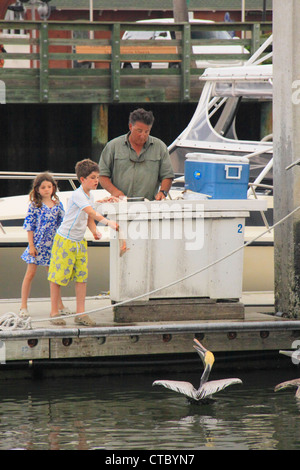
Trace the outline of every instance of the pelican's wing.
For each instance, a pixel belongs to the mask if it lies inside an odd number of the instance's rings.
[[[300,398],[300,379],[296,379],[284,382],[283,382],[277,385],[276,386],[274,390],[276,391],[290,387],[297,387],[296,396],[298,398]]]
[[[163,380],[157,380],[153,382],[152,386],[159,385],[164,386],[164,387],[191,398],[196,399],[196,390],[192,384],[188,382],[183,381]]]
[[[206,382],[199,390],[197,394],[198,399],[203,399],[212,395],[222,390],[231,385],[236,384],[241,384],[242,382],[240,379],[236,378],[230,378],[226,379],[218,380]]]

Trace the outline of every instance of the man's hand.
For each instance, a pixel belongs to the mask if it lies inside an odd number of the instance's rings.
[[[166,198],[162,192],[158,192],[155,197],[155,200],[161,200],[166,199]]]
[[[119,198],[114,196],[108,196],[110,197],[105,197],[105,198],[97,201],[95,202],[102,203],[108,203],[119,202]]]

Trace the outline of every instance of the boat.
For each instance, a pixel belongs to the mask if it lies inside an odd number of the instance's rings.
[[[193,45],[192,50],[194,54],[244,54],[247,61],[247,55],[249,54],[248,50],[241,46],[234,44],[234,40],[239,38],[234,37],[227,31],[191,31],[191,40],[197,40],[214,39],[217,44],[211,45]],[[175,39],[175,32],[167,30],[149,31],[125,31],[121,40],[133,40],[137,41],[154,40],[167,40]],[[175,61],[173,62],[145,62],[133,63],[127,62],[122,65],[123,68],[165,68],[172,67],[177,68],[181,65]],[[196,60],[195,64],[197,68],[202,69],[209,67],[217,67],[232,65],[243,65],[243,60],[233,58],[229,63],[228,58],[225,63],[221,60]],[[174,18],[161,18],[160,19],[140,20],[136,22],[139,24],[159,24],[174,24]],[[190,24],[212,24],[215,22],[210,20],[194,19],[192,15],[189,19]],[[178,53],[176,46],[166,46],[165,53],[171,54]],[[162,45],[158,48],[152,45],[151,53],[162,53]],[[227,46],[218,44],[218,40],[225,40],[229,41]],[[142,54],[143,48],[140,53]]]
[[[246,156],[251,159],[251,167],[250,180],[259,177],[254,183],[259,183],[269,175],[269,181],[272,181],[272,162],[273,150],[272,134],[268,133],[259,139],[251,140],[247,137],[242,138],[237,135],[237,122],[239,118],[238,113],[243,102],[250,103],[258,103],[263,102],[272,103],[273,91],[272,81],[273,77],[273,64],[267,64],[263,62],[269,60],[273,53],[263,54],[273,44],[271,35],[243,66],[207,68],[199,79],[205,83],[195,112],[188,125],[169,147],[171,157],[174,170],[178,175],[183,175],[185,158],[187,153],[196,152],[240,156]]]

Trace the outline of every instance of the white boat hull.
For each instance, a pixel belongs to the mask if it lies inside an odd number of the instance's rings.
[[[27,244],[27,235],[21,226],[4,226],[5,234],[0,229],[0,275],[1,279],[0,288],[0,298],[19,298],[23,277],[27,266],[20,257]],[[243,280],[243,292],[259,292],[262,296],[263,292],[274,292],[274,263],[273,256],[274,250],[272,233],[268,233],[252,245],[246,247],[244,251]],[[87,288],[87,295],[96,295],[110,290],[109,234],[108,228],[100,227],[103,238],[99,241],[95,241],[87,229],[86,236],[88,241],[89,261],[89,278]],[[0,199],[0,221],[22,219],[26,216],[28,204],[28,196],[17,196]],[[40,273],[34,280],[31,292],[31,297],[49,297],[49,285],[47,279],[46,271],[41,266]],[[266,230],[264,226],[257,227],[246,227],[245,236],[247,242]],[[63,295],[74,295],[74,287],[72,283],[64,289]],[[61,192],[60,198],[65,207],[71,192]],[[96,201],[106,196],[106,191],[96,190],[94,196]]]

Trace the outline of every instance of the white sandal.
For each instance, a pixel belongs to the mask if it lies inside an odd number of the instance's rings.
[[[85,326],[96,326],[96,324],[88,315],[84,314],[81,316],[79,316],[75,317],[75,323],[78,324]]]
[[[29,318],[29,314],[27,308],[20,308],[19,312],[19,316],[24,319]]]
[[[70,315],[72,314],[71,310],[67,307],[63,307],[65,308],[59,310],[59,315]]]

